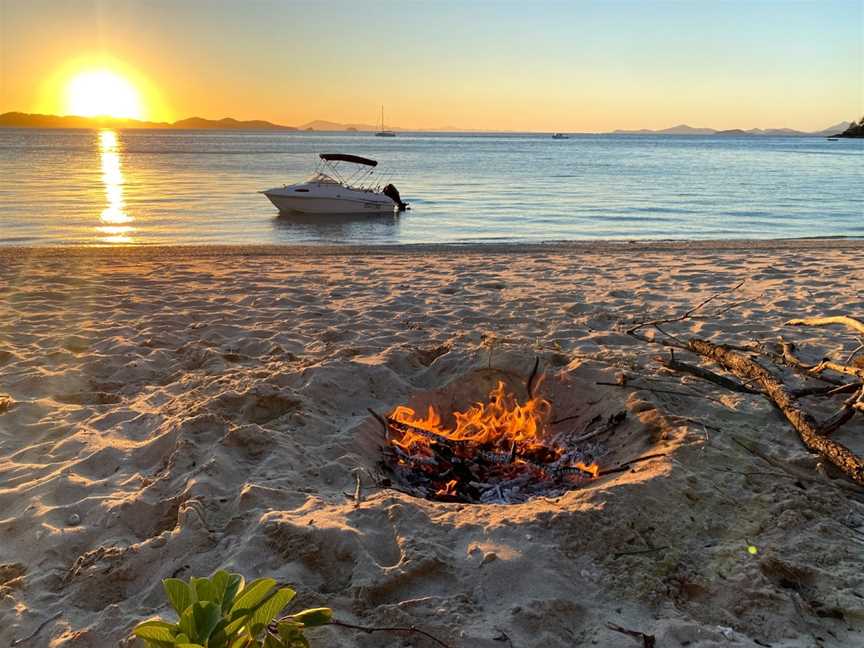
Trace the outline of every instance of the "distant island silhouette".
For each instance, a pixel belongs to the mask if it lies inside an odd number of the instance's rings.
[[[107,117],[62,116],[16,112],[0,113],[0,128],[40,128],[93,129],[106,128],[129,129],[244,130],[274,131],[373,132],[379,129],[376,125],[353,123],[346,124],[323,120],[316,120],[297,126],[285,126],[262,120],[239,120],[228,117],[216,120],[197,117],[192,117],[172,122],[157,122]],[[864,117],[861,122],[840,122],[820,131],[808,132],[785,128],[771,129],[737,129],[721,130],[710,128],[698,128],[683,124],[660,130],[641,129],[637,130],[617,130],[602,134],[625,135],[704,135],[737,136],[788,136],[861,137],[864,130]],[[516,131],[499,131],[463,129],[449,126],[432,129],[410,129],[387,126],[395,131],[432,132],[472,132],[493,134]]]
[[[630,135],[639,134],[662,135],[710,135],[733,136],[798,136],[805,137],[814,136],[827,137],[850,126],[850,122],[844,121],[819,131],[809,132],[786,128],[766,129],[760,129],[756,128],[747,130],[741,129],[733,129],[721,130],[710,128],[695,128],[685,124],[678,125],[670,128],[659,130],[642,129],[638,130],[613,130],[612,134]]]
[[[278,130],[297,131],[296,127],[284,126],[261,120],[242,121],[231,118],[212,120],[196,117],[192,117],[171,123],[165,122],[154,122],[119,118],[101,117],[62,116],[14,112],[0,113],[0,127],[37,128],[131,128],[154,129],[206,129],[229,130]]]
[[[862,117],[858,123],[853,122],[847,126],[847,128],[842,132],[832,135],[832,137],[839,138],[864,138],[864,117]]]

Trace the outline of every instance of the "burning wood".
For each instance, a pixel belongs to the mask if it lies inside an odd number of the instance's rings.
[[[569,447],[550,433],[551,404],[540,396],[532,396],[522,405],[501,381],[490,394],[488,403],[476,403],[465,411],[451,414],[455,425],[447,427],[436,409],[431,405],[423,418],[409,407],[399,406],[384,419],[387,432],[387,464],[401,483],[417,495],[432,499],[451,501],[512,503],[525,500],[540,493],[554,495],[598,476],[599,468],[585,448]]]

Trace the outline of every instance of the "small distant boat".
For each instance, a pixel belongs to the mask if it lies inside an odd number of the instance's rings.
[[[377,137],[396,137],[396,133],[390,130],[386,130],[384,126],[384,108],[382,104],[381,109],[381,123],[380,130],[374,134]]]
[[[281,213],[326,214],[390,213],[407,209],[409,204],[403,202],[395,185],[389,184],[382,188],[374,184],[372,177],[377,161],[355,155],[336,153],[323,153],[319,155],[321,161],[310,179],[303,182],[261,191]],[[338,167],[339,163],[356,165],[347,178],[342,175]]]
[[[558,132],[560,133],[554,133],[552,136],[553,139],[569,139],[569,136],[563,133]]]
[[[839,138],[834,137],[830,137],[829,136],[828,141],[839,141]]]

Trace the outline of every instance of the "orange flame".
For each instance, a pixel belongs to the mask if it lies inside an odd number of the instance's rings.
[[[436,495],[441,496],[452,496],[457,494],[456,486],[458,485],[458,481],[454,479],[447,481],[444,487],[436,491]]]
[[[513,394],[508,394],[504,383],[500,381],[490,394],[490,403],[475,403],[465,412],[454,412],[455,429],[443,427],[440,415],[431,404],[425,418],[419,418],[412,408],[398,405],[389,418],[455,441],[465,441],[484,446],[499,446],[503,449],[509,449],[513,442],[522,443],[541,443],[546,433],[548,420],[551,413],[551,404],[543,398],[535,397],[523,405],[518,403]],[[398,444],[407,449],[413,444],[427,444],[427,439],[409,430]]]
[[[449,428],[442,423],[442,417],[434,407],[430,405],[425,417],[418,416],[414,409],[406,406],[397,406],[390,415],[391,420],[408,425],[399,439],[392,438],[390,442],[408,453],[426,455],[431,453],[430,444],[438,437],[453,444],[461,454],[460,448],[469,448],[468,453],[482,451],[495,453],[502,463],[510,463],[508,456],[514,456],[518,447],[522,456],[527,454],[538,457],[541,463],[550,463],[560,458],[564,452],[550,443],[549,421],[552,409],[551,402],[537,395],[521,405],[512,393],[508,393],[502,381],[490,393],[488,403],[476,402],[466,412],[453,412],[454,426]],[[588,465],[580,462],[568,467],[580,470],[595,477],[599,475],[599,467],[595,464]],[[455,483],[447,483],[440,494],[446,494],[454,488]]]

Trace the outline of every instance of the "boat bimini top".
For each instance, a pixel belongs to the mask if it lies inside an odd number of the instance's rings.
[[[337,162],[341,161],[373,167],[377,166],[377,161],[362,157],[348,154],[332,153],[323,153],[319,155],[321,160],[332,162]]]

